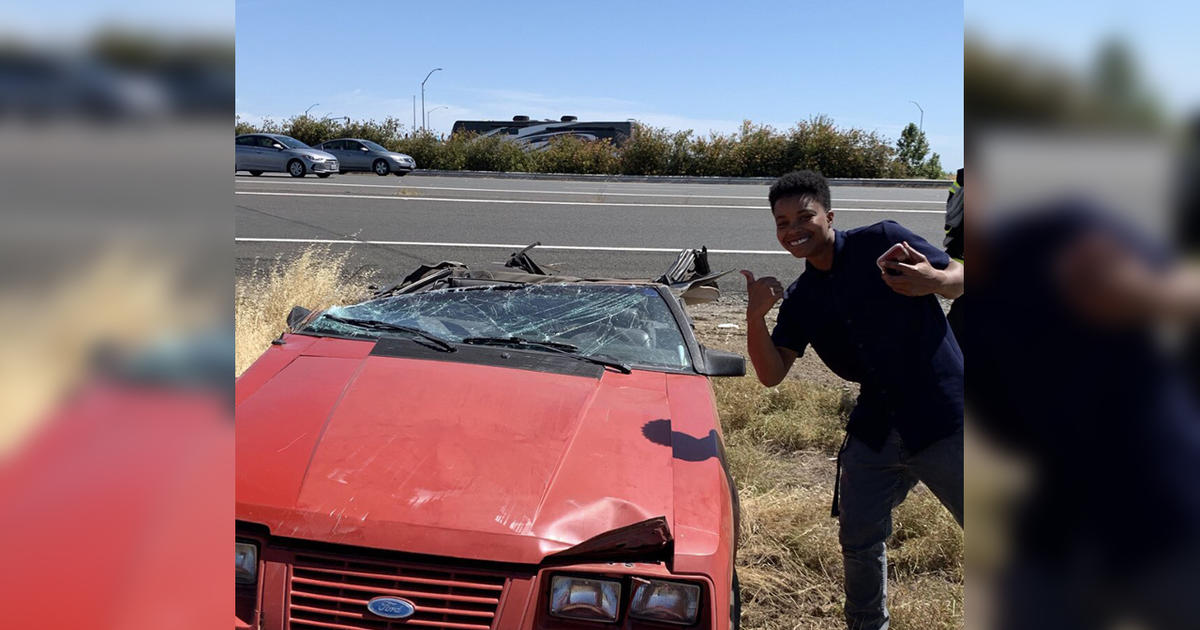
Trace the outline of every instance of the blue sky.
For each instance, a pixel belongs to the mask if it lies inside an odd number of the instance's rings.
[[[920,121],[915,99],[924,109],[924,128],[945,169],[957,168],[962,162],[962,2],[916,2],[609,2],[599,3],[543,2],[511,3],[282,2],[247,0],[236,4],[237,113],[249,121],[289,118],[318,102],[311,115],[381,119],[392,114],[411,127],[415,94],[420,119],[420,83],[430,69],[443,67],[426,82],[425,104],[433,130],[446,133],[455,119],[510,119],[515,113],[550,119],[569,113],[583,119],[638,120],[651,125],[703,133],[733,131],[744,118],[783,129],[819,113],[831,116],[840,125],[877,131],[894,141],[905,124]]]
[[[1099,47],[1106,40],[1115,38],[1124,42],[1132,52],[1142,82],[1175,115],[1194,113],[1200,103],[1200,81],[1196,81],[1196,69],[1200,64],[1200,47],[1196,47],[1197,4],[1192,0],[1172,0],[1155,2],[1152,6],[1126,0],[1091,0],[1082,11],[1078,3],[1054,3],[1041,0],[1008,0],[1004,2],[969,0],[966,5],[966,25],[971,35],[994,49],[1022,53],[1028,57],[1084,73],[1090,70]]]

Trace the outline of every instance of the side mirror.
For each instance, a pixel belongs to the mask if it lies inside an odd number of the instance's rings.
[[[727,376],[744,376],[746,372],[746,366],[745,359],[739,354],[701,347],[701,351],[704,359],[703,374],[716,377]]]
[[[281,144],[276,143],[272,145],[273,148],[279,151],[283,151],[285,147]]]
[[[297,305],[292,308],[287,317],[287,323],[290,329],[294,329],[308,317],[313,312],[309,309]]]
[[[363,152],[367,152],[370,150],[366,147],[360,147],[360,150]]]

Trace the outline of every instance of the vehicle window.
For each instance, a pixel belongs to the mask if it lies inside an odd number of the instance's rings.
[[[240,146],[253,146],[257,145],[257,136],[241,136],[236,139],[236,144]]]
[[[273,148],[278,141],[272,137],[266,136],[258,136],[258,146],[266,148]]]
[[[324,150],[343,150],[344,146],[344,142],[339,140],[325,142],[322,146]]]
[[[586,284],[531,284],[518,287],[477,287],[437,290],[409,295],[400,295],[349,306],[333,307],[327,312],[338,317],[376,320],[418,328],[451,341],[459,341],[468,337],[513,337],[570,344],[578,348],[579,353],[610,358],[632,365],[654,368],[687,369],[691,365],[684,338],[668,305],[653,287]],[[317,318],[304,330],[313,332],[355,336],[376,337],[384,333]]]
[[[293,138],[286,136],[277,136],[276,141],[281,143],[286,147],[294,149],[311,148],[306,144]]]
[[[389,152],[389,150],[382,146],[376,143],[367,140],[363,140],[362,143],[363,144],[373,151],[384,152]]]
[[[352,140],[343,140],[345,150],[352,151],[358,151],[363,146],[358,141]]]

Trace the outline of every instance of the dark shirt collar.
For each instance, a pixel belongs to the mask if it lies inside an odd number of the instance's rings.
[[[835,229],[835,238],[833,263],[828,271],[819,269],[812,265],[806,258],[805,265],[806,273],[825,274],[838,268],[844,246],[845,237],[843,231]]]

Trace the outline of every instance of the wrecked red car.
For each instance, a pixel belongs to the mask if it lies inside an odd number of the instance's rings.
[[[317,312],[294,309],[286,332],[236,382],[237,627],[366,629],[435,628],[446,630],[736,628],[739,607],[734,569],[737,497],[726,468],[720,427],[708,377],[744,374],[742,356],[702,348],[694,338],[684,302],[716,298],[704,250],[686,250],[670,271],[654,281],[607,280],[548,275],[522,251],[500,270],[470,269],[456,262],[423,267],[364,302]]]

